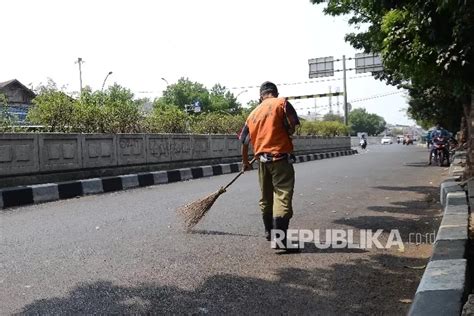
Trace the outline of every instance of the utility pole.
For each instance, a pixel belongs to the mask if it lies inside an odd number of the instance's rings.
[[[74,63],[77,63],[79,67],[79,71],[80,87],[80,94],[82,94],[82,67],[81,67],[84,62],[82,58],[78,57],[77,61]]]
[[[329,86],[329,114],[333,114],[332,101],[332,93],[331,88],[333,87]]]
[[[83,85],[82,84],[82,63],[85,62],[81,59],[83,58],[78,57],[77,64],[78,62],[79,71],[80,87],[80,93],[82,94]]]
[[[343,65],[343,85],[344,101],[343,106],[344,104],[344,123],[347,127],[348,125],[348,114],[347,95],[346,73],[346,58],[344,54],[342,59]]]
[[[316,121],[317,109],[317,100],[318,99],[314,98],[314,117]]]

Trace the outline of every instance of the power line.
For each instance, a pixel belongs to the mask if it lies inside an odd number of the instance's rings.
[[[300,85],[307,84],[319,83],[321,82],[340,81],[344,79],[342,78],[330,78],[332,79],[313,80],[297,82],[277,83],[275,85],[282,86]],[[258,88],[261,86],[259,85],[252,85],[254,86],[249,86],[235,87],[227,88],[230,90],[245,89]],[[348,79],[357,79],[361,78],[372,77],[372,76],[373,75],[369,74],[368,75],[358,76],[349,77]]]
[[[353,103],[365,101],[393,95],[402,93],[405,91],[393,91],[395,92],[390,92],[382,94],[374,95],[367,97],[352,100],[348,103]],[[300,106],[295,106],[296,111],[302,111],[309,110],[313,109],[313,106],[307,106],[304,105]],[[326,104],[324,105],[320,105],[319,104],[318,109],[326,109],[330,108],[330,104]]]
[[[342,78],[330,78],[332,79],[312,80],[296,82],[290,82],[276,83],[276,85],[281,86],[288,86],[301,85],[318,83],[336,81],[341,81],[344,79]],[[259,85],[250,85],[252,86],[231,87],[226,89],[231,90],[236,90],[247,89],[258,88],[261,86]],[[346,79],[356,79],[363,78],[372,77],[372,74],[366,74],[368,75],[356,76],[349,77]],[[144,94],[149,93],[154,93],[161,92],[161,89],[160,91],[154,90],[156,91],[138,91],[135,93],[140,93]]]
[[[397,94],[403,93],[405,91],[396,91],[394,92],[386,93],[363,98],[355,99],[351,101],[350,102],[350,103],[354,103],[358,102],[365,101],[378,98],[384,97]]]

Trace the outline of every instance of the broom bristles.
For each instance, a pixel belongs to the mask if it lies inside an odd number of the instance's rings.
[[[226,191],[222,189],[221,189],[209,195],[191,203],[185,205],[177,209],[177,213],[184,219],[185,227],[188,231],[192,229],[206,214],[220,195]]]

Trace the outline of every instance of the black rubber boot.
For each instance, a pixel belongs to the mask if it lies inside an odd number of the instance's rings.
[[[266,213],[262,216],[265,229],[265,237],[267,241],[270,241],[271,239],[271,231],[273,227],[273,218],[271,213]]]
[[[289,225],[290,218],[280,217],[276,217],[274,218],[273,219],[273,228],[279,230],[283,231],[285,235],[282,241],[284,247],[280,247],[276,245],[275,249],[280,250],[284,250],[289,253],[298,252],[300,251],[299,246],[296,248],[287,248],[287,240],[286,236]]]

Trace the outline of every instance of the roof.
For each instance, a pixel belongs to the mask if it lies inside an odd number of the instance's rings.
[[[7,86],[12,83],[16,81],[19,81],[15,79],[13,79],[8,81],[2,82],[0,82],[0,88],[6,87]]]
[[[16,83],[17,84],[21,86],[27,93],[31,94],[32,97],[35,97],[36,95],[33,91],[24,85],[19,81],[17,79],[13,79],[8,81],[2,82],[0,82],[0,89],[4,88],[8,86]]]

